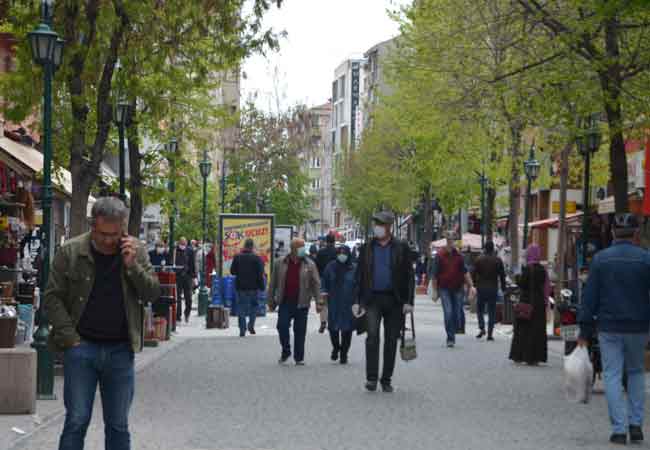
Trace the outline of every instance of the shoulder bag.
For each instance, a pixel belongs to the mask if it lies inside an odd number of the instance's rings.
[[[533,281],[534,267],[531,266],[528,268],[529,272],[529,287],[528,291],[530,303],[525,303],[521,301],[514,305],[514,309],[515,317],[520,320],[524,320],[528,321],[532,319],[534,308],[532,304],[532,292],[534,284]]]
[[[400,352],[402,360],[407,361],[411,361],[417,358],[416,344],[415,333],[414,320],[414,316],[412,312],[410,313],[411,321],[411,325],[412,337],[407,339],[406,334],[406,318],[404,318],[402,329]]]

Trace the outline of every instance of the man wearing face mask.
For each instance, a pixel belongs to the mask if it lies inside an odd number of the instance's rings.
[[[152,266],[162,266],[166,264],[171,264],[169,257],[164,244],[160,241],[156,241],[155,249],[149,252],[149,256]]]
[[[361,247],[357,271],[358,298],[352,308],[353,313],[357,318],[367,314],[366,364],[366,390],[375,392],[379,381],[384,392],[393,392],[392,381],[398,340],[404,319],[404,315],[413,311],[414,291],[415,280],[410,247],[405,243],[392,236],[392,226],[395,216],[390,212],[380,212],[373,215],[374,227],[374,239]],[[380,326],[384,320],[384,365],[381,380],[379,376]]]
[[[294,343],[294,358],[296,365],[300,366],[304,365],[304,351],[309,308],[312,300],[316,301],[320,293],[320,280],[316,264],[308,258],[304,240],[296,238],[291,241],[291,253],[283,258],[276,264],[269,288],[269,297],[274,307],[279,306],[277,327],[282,350],[279,363],[284,364],[292,356],[290,341],[290,326],[293,321]]]
[[[192,308],[192,293],[193,281],[196,276],[196,270],[194,257],[192,249],[187,243],[187,239],[182,237],[179,241],[176,251],[175,257],[177,292],[177,321],[180,322],[183,315],[182,312],[183,307],[182,298],[185,300],[185,310],[184,312],[185,322],[188,323]]]

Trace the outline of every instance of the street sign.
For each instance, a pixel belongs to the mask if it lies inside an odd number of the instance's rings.
[[[577,212],[577,205],[576,201],[567,201],[566,204],[566,214],[573,214]],[[558,201],[553,201],[552,204],[552,213],[555,214],[559,214],[560,212],[560,202]]]

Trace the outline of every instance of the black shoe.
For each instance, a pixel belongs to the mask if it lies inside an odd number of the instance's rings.
[[[242,337],[245,337],[246,333],[245,331],[240,331],[240,335],[238,336]]]
[[[339,350],[337,349],[333,349],[331,355],[331,360],[333,361],[337,361],[339,358]]]
[[[449,341],[448,339],[447,343],[447,347],[449,348],[453,348],[455,344],[453,341]]]
[[[348,358],[347,354],[341,354],[340,359],[340,364],[344,365],[348,363]]]
[[[382,383],[381,385],[383,393],[393,393],[394,391],[394,389],[390,383]]]
[[[479,334],[475,337],[478,339],[480,339],[484,337],[486,333],[484,332],[486,331],[481,330]]]
[[[610,438],[610,442],[614,444],[625,445],[627,445],[627,435],[623,434],[612,434]]]
[[[327,327],[327,322],[321,322],[320,328],[319,328],[318,332],[321,334],[323,334],[325,331]]]
[[[495,340],[493,336],[489,335],[487,338],[487,341],[493,341]]]
[[[301,360],[302,361],[295,361],[295,365],[298,366],[305,366],[305,362]]]
[[[629,428],[630,441],[634,443],[642,442],[644,440],[644,436],[642,430],[640,426],[630,425]]]
[[[185,322],[186,324],[189,323],[189,316],[185,316]]]
[[[291,353],[287,354],[282,354],[281,357],[278,362],[280,363],[278,364],[285,364],[291,356]]]
[[[256,333],[255,329],[253,328],[249,328],[248,331],[251,335],[255,335]]]
[[[365,385],[366,390],[370,392],[375,392],[377,389],[377,385],[379,384],[375,381],[367,381]]]

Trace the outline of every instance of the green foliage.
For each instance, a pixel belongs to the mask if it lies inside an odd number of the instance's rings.
[[[259,111],[250,100],[241,111],[240,136],[236,152],[228,154],[227,170],[229,191],[235,193],[229,198],[228,207],[229,212],[254,213],[272,213],[276,215],[276,223],[295,225],[301,225],[308,219],[311,199],[307,192],[309,179],[301,169],[301,156],[307,142],[309,119],[304,107],[298,107],[278,114]]]

